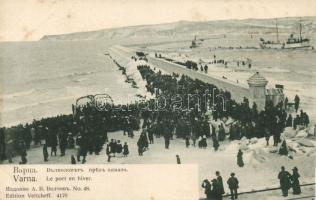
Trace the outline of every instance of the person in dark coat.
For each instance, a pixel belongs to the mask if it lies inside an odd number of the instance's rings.
[[[73,154],[71,157],[71,164],[76,164],[76,160]]]
[[[128,136],[132,138],[134,137],[134,134],[131,122],[128,122]]]
[[[129,121],[128,116],[125,116],[123,120],[122,127],[123,131],[123,135],[127,135],[125,134],[129,132],[128,131]]]
[[[24,141],[21,139],[19,142],[19,152],[21,157],[21,161],[20,164],[26,164],[27,162],[27,157],[26,159],[27,153],[26,146]]]
[[[286,121],[286,127],[292,127],[293,121],[292,115],[290,113]]]
[[[294,101],[295,105],[295,111],[297,112],[299,107],[300,99],[298,95],[295,95]]]
[[[149,148],[149,141],[147,135],[147,129],[146,129],[143,136],[144,144],[145,151],[146,150],[150,149]]]
[[[47,146],[47,144],[44,144],[43,148],[43,152],[44,162],[47,162],[48,160],[48,155],[49,157]]]
[[[222,178],[219,171],[216,171],[216,177],[218,178],[216,178],[218,186],[218,199],[220,200],[222,199],[222,195],[225,193],[223,183]]]
[[[9,162],[9,163],[13,163],[12,156],[13,158],[14,144],[14,143],[12,139],[10,139],[6,142],[5,151],[5,155]]]
[[[196,145],[196,139],[197,137],[195,133],[192,133],[191,140],[192,138],[192,144],[194,148]]]
[[[156,126],[155,124],[151,126],[148,130],[148,134],[149,144],[153,144],[154,142],[154,131],[156,130],[154,130]]]
[[[68,134],[67,142],[67,146],[69,149],[73,149],[75,146],[75,141],[72,133],[70,131]]]
[[[299,168],[295,167],[291,170],[293,170],[293,173],[291,177],[290,177],[292,182],[293,194],[298,195],[296,194],[301,194],[300,182],[299,181],[300,174],[298,173],[298,169]]]
[[[107,162],[110,162],[111,156],[111,148],[110,144],[107,144],[106,148],[106,152],[107,158],[108,156]]]
[[[217,179],[213,179],[211,182],[213,183],[211,184],[212,188],[210,198],[212,200],[218,200],[222,199],[222,194],[220,194],[219,189],[219,187]]]
[[[181,161],[179,155],[176,155],[177,163],[177,164],[181,164]]]
[[[282,155],[288,156],[286,155],[288,155],[288,151],[287,147],[286,142],[284,139],[279,150],[279,154]]]
[[[171,131],[172,133],[171,126],[170,122],[166,121],[164,121],[164,125],[163,134],[165,142],[165,149],[169,149],[171,136],[172,136]]]
[[[237,156],[237,163],[239,167],[243,167],[244,165],[243,159],[242,155],[243,157],[243,152],[239,149]]]
[[[109,144],[111,157],[112,155],[115,156],[116,148],[116,144],[114,139],[111,139],[111,142]]]
[[[205,179],[202,183],[202,188],[204,188],[204,193],[206,196],[206,200],[211,200],[212,198],[212,186],[210,182],[208,181],[210,180]]]
[[[266,141],[266,146],[269,146],[269,142],[270,138],[271,135],[269,130],[266,128],[264,132],[264,136]]]
[[[282,192],[282,195],[285,197],[289,196],[288,195],[288,191],[290,188],[291,187],[290,176],[289,172],[285,170],[284,165],[283,167],[282,165],[281,170],[278,175],[278,179],[279,179]]]
[[[215,136],[212,137],[213,141],[213,147],[215,151],[217,151],[219,147],[219,143],[217,139],[216,140],[216,136],[214,137]]]
[[[237,189],[239,188],[238,183],[239,185],[238,179],[236,178],[234,173],[231,173],[231,177],[228,179],[227,183],[229,187],[230,191],[231,197],[232,200],[237,199],[238,199],[238,194]]]
[[[220,141],[224,141],[225,139],[225,135],[226,137],[225,132],[224,128],[222,124],[221,123],[219,127],[218,140]]]
[[[120,140],[118,140],[116,149],[116,153],[121,154],[123,149],[123,147],[121,143],[120,144]]]
[[[88,136],[86,134],[86,133],[82,135],[82,137],[81,141],[79,145],[79,151],[80,149],[79,155],[83,157],[82,162],[83,165],[86,161],[86,157],[88,152],[88,147],[89,147],[86,141],[88,141]]]
[[[0,128],[0,160],[4,160],[5,158],[5,145],[6,147],[5,140],[5,128]]]
[[[53,156],[53,153],[56,157],[57,155],[57,151],[58,139],[56,134],[52,132],[47,133],[49,134],[48,139],[49,143],[48,141],[48,146],[52,147],[51,148],[51,156]]]
[[[185,139],[186,148],[188,148],[190,145],[189,137],[188,135]]]
[[[59,135],[59,145],[61,153],[60,157],[61,156],[64,156],[65,154],[66,148],[68,143],[67,141],[67,137],[68,137],[66,133],[63,131],[61,131]]]
[[[127,157],[128,153],[129,155],[129,151],[128,147],[127,142],[125,142],[123,148],[123,153],[124,157]]]
[[[137,143],[138,148],[138,152],[139,156],[143,156],[144,145],[141,137],[140,137]]]
[[[206,135],[203,135],[201,142],[202,148],[205,148],[203,149],[207,148],[207,142]]]

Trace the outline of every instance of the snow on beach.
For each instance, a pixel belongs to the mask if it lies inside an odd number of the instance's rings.
[[[199,185],[206,178],[211,179],[215,177],[215,172],[220,171],[222,175],[226,192],[230,192],[225,183],[231,172],[235,172],[240,182],[240,191],[247,191],[277,187],[279,186],[279,182],[277,175],[282,165],[286,166],[289,171],[295,166],[298,167],[301,175],[300,181],[302,184],[307,183],[313,183],[315,175],[314,166],[305,163],[313,163],[315,154],[308,156],[302,153],[297,153],[293,160],[275,153],[269,153],[275,148],[271,146],[266,147],[264,139],[243,140],[230,142],[226,141],[222,142],[219,151],[215,152],[212,147],[212,141],[208,138],[208,147],[205,149],[201,149],[191,146],[188,148],[185,147],[185,141],[181,139],[175,139],[171,140],[170,149],[165,149],[163,138],[155,138],[154,144],[150,145],[148,151],[144,152],[144,156],[138,156],[137,147],[137,140],[141,131],[136,131],[134,139],[124,136],[122,131],[116,131],[108,134],[109,139],[116,139],[128,143],[130,152],[129,156],[126,159],[119,155],[111,159],[110,163],[107,162],[107,158],[104,148],[99,155],[87,155],[87,164],[176,164],[176,159],[175,155],[180,155],[181,164],[198,164],[199,168]],[[37,147],[31,149],[28,153],[29,164],[43,164],[42,147]],[[66,150],[66,157],[49,157],[49,161],[44,164],[70,164],[70,154],[76,155],[75,150]],[[247,143],[247,149],[243,150],[245,167],[241,168],[237,166],[237,150]],[[200,189],[200,197],[204,196],[203,190],[198,186]],[[280,191],[275,191],[275,196],[280,196]],[[14,162],[18,162],[19,158],[14,158]],[[271,138],[270,143],[274,143]],[[312,144],[316,144],[313,140]]]

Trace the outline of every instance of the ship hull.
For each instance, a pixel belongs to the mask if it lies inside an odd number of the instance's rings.
[[[312,47],[310,46],[309,42],[302,42],[300,43],[294,43],[286,44],[284,45],[284,49],[308,49]]]
[[[313,47],[308,43],[310,42],[302,42],[300,43],[293,43],[287,44],[289,43],[283,44],[266,44],[260,43],[260,47],[263,49],[310,49]]]
[[[266,44],[260,43],[260,47],[263,49],[283,49],[283,44],[279,43],[270,44]]]

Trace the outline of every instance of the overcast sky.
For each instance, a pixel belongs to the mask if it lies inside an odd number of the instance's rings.
[[[146,24],[153,24],[178,21],[180,20],[201,21],[224,19],[265,18],[269,18],[295,16],[316,16],[316,0],[0,0],[0,41],[5,41],[38,40],[44,35],[58,34],[85,31],[116,27]]]

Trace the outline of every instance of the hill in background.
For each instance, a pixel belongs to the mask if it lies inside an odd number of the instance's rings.
[[[84,32],[80,32],[58,35],[46,35],[40,40],[88,40],[111,39],[122,39],[126,38],[130,39],[153,38],[157,38],[191,39],[196,35],[204,37],[211,37],[216,35],[225,34],[258,34],[258,35],[275,33],[275,19],[245,19],[243,20],[224,20],[200,22],[186,21],[153,25],[144,25],[124,27]],[[279,33],[282,34],[299,33],[299,17],[291,17],[289,18],[279,18],[278,21]],[[303,34],[309,36],[315,33],[316,27],[316,17],[302,17]]]

